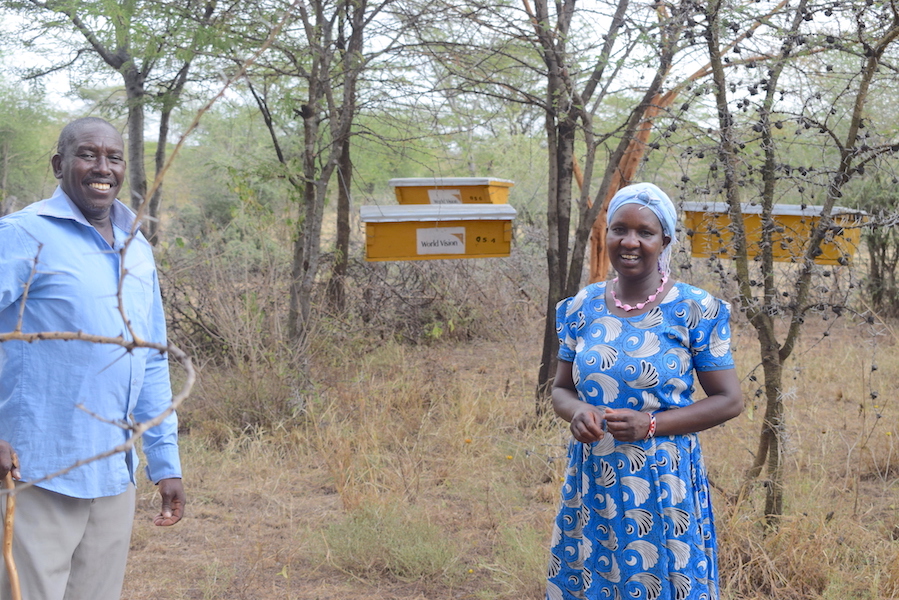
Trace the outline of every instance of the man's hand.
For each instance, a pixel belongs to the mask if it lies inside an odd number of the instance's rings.
[[[180,521],[183,516],[184,507],[186,502],[186,498],[181,478],[160,479],[158,486],[162,504],[160,514],[153,519],[156,526],[170,526]]]
[[[4,440],[0,440],[0,481],[6,478],[7,473],[11,472],[14,479],[18,481],[21,477],[19,470],[18,459],[10,444]]]

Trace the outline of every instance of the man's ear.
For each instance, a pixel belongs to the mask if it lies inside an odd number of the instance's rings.
[[[51,166],[52,166],[55,178],[60,179],[62,178],[62,157],[59,153],[55,153],[51,158]]]

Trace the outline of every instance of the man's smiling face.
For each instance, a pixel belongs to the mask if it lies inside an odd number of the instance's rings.
[[[108,124],[100,122],[89,122],[81,125],[67,142],[51,160],[55,175],[64,191],[89,221],[107,218],[111,207],[120,190],[125,178],[126,167],[123,139],[117,130]]]

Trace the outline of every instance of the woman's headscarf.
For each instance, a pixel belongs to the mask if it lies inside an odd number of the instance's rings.
[[[609,204],[607,215],[607,225],[610,223],[616,211],[626,204],[638,204],[653,211],[661,223],[664,235],[670,237],[670,242],[664,249],[659,259],[659,270],[666,274],[670,274],[670,263],[673,247],[677,240],[676,232],[677,214],[676,208],[667,194],[654,184],[648,183],[636,183],[622,188],[614,195]]]

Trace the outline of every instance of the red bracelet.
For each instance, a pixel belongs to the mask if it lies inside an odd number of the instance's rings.
[[[656,429],[656,417],[651,413],[647,413],[650,417],[650,422],[648,430],[646,435],[643,441],[648,441],[654,437]]]

